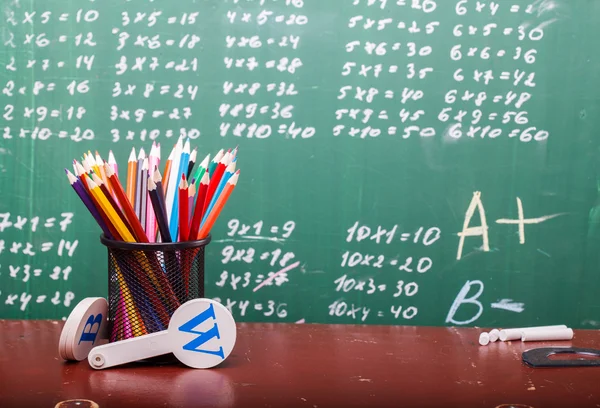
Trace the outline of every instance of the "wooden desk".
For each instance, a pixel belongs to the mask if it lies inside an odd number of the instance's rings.
[[[482,348],[477,342],[479,329],[322,325],[240,324],[237,343],[231,355],[221,367],[208,370],[196,370],[177,365],[157,366],[138,364],[98,371],[91,369],[87,362],[69,363],[60,360],[57,349],[62,322],[40,321],[0,321],[0,407],[52,407],[60,401],[79,398],[93,400],[101,407],[304,407],[309,408],[365,406],[376,407],[506,407],[510,406],[555,407],[600,407],[600,367],[533,369],[521,363],[521,352],[527,348],[552,345],[600,348],[600,332],[576,331],[573,342],[528,343],[524,346],[521,342],[497,343]]]

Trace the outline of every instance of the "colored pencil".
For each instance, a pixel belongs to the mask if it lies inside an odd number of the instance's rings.
[[[189,238],[192,240],[195,240],[198,234],[200,228],[200,224],[202,219],[202,211],[204,207],[204,203],[206,198],[206,194],[210,181],[209,173],[205,172],[201,180],[199,185],[197,195],[197,199],[194,208],[190,230]]]
[[[146,227],[145,228],[147,236],[150,242],[155,242],[156,238],[157,231],[157,227],[155,215],[153,208],[152,202],[149,197],[149,193],[147,191]],[[148,167],[148,177],[152,176],[154,171],[160,164],[160,144],[156,144],[153,142],[152,148],[149,156]]]
[[[240,174],[239,169],[228,181],[220,196],[204,224],[201,228],[197,236],[197,239],[203,239],[207,237],[220,213],[224,207],[225,204],[229,198],[237,183]]]
[[[109,154],[108,163],[113,170],[114,173],[118,174],[118,165],[116,161],[115,157],[111,149],[109,152]]]
[[[220,149],[213,159],[209,153],[196,167],[198,148],[191,149],[189,138],[180,137],[175,144],[165,164],[165,170],[170,176],[164,180],[160,171],[160,144],[153,142],[148,157],[141,147],[136,158],[136,150],[132,147],[127,166],[127,189],[124,189],[118,177],[118,166],[113,152],[109,150],[108,161],[104,161],[97,150],[93,155],[91,151],[84,152],[82,161],[73,160],[73,173],[65,169],[69,182],[102,230],[105,236],[111,239],[129,242],[181,242],[199,239],[208,235],[237,183],[239,176],[237,165],[238,146],[232,149]],[[163,270],[157,259],[144,258],[135,261],[150,264],[147,277],[152,279],[154,287],[164,296],[166,292],[161,289],[162,283],[153,276],[159,270]],[[177,270],[184,274],[191,261],[182,257],[167,271],[167,276],[172,276]],[[176,296],[181,299],[181,293]]]
[[[194,204],[194,199],[196,195],[196,184],[193,180],[192,183],[188,188],[188,212],[187,216],[188,218],[188,224],[191,224],[192,219],[192,215]]]
[[[212,178],[215,170],[220,162],[224,155],[224,149],[221,149],[213,159],[210,163],[208,167],[209,176]]]
[[[98,224],[102,230],[105,236],[110,239],[114,239],[111,233],[91,199],[80,180],[69,171],[70,170],[65,169],[68,179],[72,187],[80,198]]]
[[[123,336],[112,341],[116,341],[131,338],[133,337],[130,320],[126,310],[126,305],[123,294],[121,289],[121,294],[119,298],[118,309],[121,316],[122,321],[121,325],[115,323],[114,327],[122,328],[124,331]]]
[[[194,148],[190,155],[189,159],[189,163],[186,174],[186,178],[189,180],[191,176],[192,171],[196,162],[197,154],[197,148]]]
[[[173,158],[175,153],[176,145],[178,144],[175,144],[169,155],[165,165],[165,168],[163,177],[165,181],[166,182],[162,184],[163,194],[167,194],[168,182],[170,176],[170,172]]]
[[[90,165],[89,156],[86,155],[82,161],[82,163],[81,163],[84,170],[84,173],[88,174],[92,172],[92,166]]]
[[[210,182],[204,204],[204,207],[202,211],[202,219],[204,219],[207,214],[209,205],[214,195],[227,166],[228,161],[231,153],[226,153],[221,160],[217,166],[214,172],[211,176]]]
[[[112,196],[112,191],[107,181],[104,169],[104,162],[97,150],[95,153],[95,161],[98,171],[97,173],[98,175],[107,187]]]
[[[82,164],[80,163],[76,160],[74,160],[74,165],[75,175],[79,178],[83,185],[87,188],[87,184],[84,179],[82,179],[83,174],[85,174],[85,170]]]
[[[177,171],[177,182],[175,185],[176,188],[174,198],[173,196],[172,208],[171,213],[169,217],[169,225],[171,237],[175,240],[178,235],[179,225],[178,221],[179,219],[178,215],[179,213],[179,198],[178,189],[179,185],[178,181],[180,180],[182,175],[184,174],[188,167],[190,151],[190,145],[189,140],[186,140],[179,160],[179,167]],[[173,165],[176,164],[174,160]],[[176,166],[172,169],[175,170]]]
[[[188,198],[188,185],[184,174],[183,173],[179,187],[179,241],[187,241],[189,233],[189,220],[188,207],[189,203]]]
[[[160,172],[158,168],[156,168],[153,174],[153,178],[152,176],[153,181],[156,185],[158,189],[163,190],[162,179],[161,173]],[[162,193],[163,197],[163,201],[164,199],[164,192]],[[166,220],[166,215],[165,218]]]
[[[159,144],[156,144],[154,142],[148,157],[148,167],[151,172],[153,172],[155,168],[159,167],[160,165],[160,149]]]
[[[114,208],[110,204],[108,200],[100,188],[96,184],[93,180],[89,179],[88,182],[89,189],[91,193],[96,199],[96,201],[102,208],[112,224],[117,230],[122,239],[127,242],[135,242],[135,240],[127,228],[121,221]]]
[[[140,216],[140,221],[145,230],[147,230],[147,224],[146,226],[147,219],[147,215],[146,217],[148,207],[147,204],[148,194],[146,186],[147,186],[148,174],[149,171],[148,166],[148,160],[149,159],[145,158],[142,165],[142,170],[140,188],[141,189],[140,194],[141,202],[140,209],[141,207]],[[148,230],[147,233],[148,236]]]
[[[95,160],[93,155],[92,155],[91,151],[89,151],[87,152],[89,153],[84,155],[84,160],[87,164],[90,169],[97,173],[99,172],[99,170],[96,164],[96,160]]]
[[[121,238],[118,232],[112,224],[108,218],[104,211],[97,202],[95,198],[90,194],[88,183],[89,177],[86,175],[88,174],[80,163],[74,160],[76,171],[75,175],[80,181],[91,200],[110,232],[114,240],[120,240]]]
[[[203,216],[202,223],[204,223],[216,202],[219,196],[223,190],[228,180],[232,177],[236,170],[236,162],[231,162],[227,167],[212,198],[210,203],[208,206],[206,211]]]
[[[209,165],[210,159],[210,155],[209,153],[199,165],[194,175],[194,179],[198,182],[197,183],[201,180]]]
[[[105,171],[110,184],[115,192],[117,199],[121,204],[125,215],[126,216],[135,236],[136,241],[144,243],[148,241],[142,226],[134,211],[132,206],[124,192],[117,174],[105,163]]]
[[[147,329],[141,317],[137,308],[131,312],[130,319],[132,323],[135,336],[139,336],[147,334]],[[120,284],[124,299],[132,305],[134,305],[132,296],[128,286],[125,282],[125,279],[119,268],[117,266],[117,279]]]
[[[93,173],[91,177],[94,182],[102,190],[108,201],[119,217],[122,223],[126,226],[130,233],[134,232],[133,231],[128,221],[120,209],[117,203],[112,196],[107,186],[102,179]]]
[[[167,243],[172,242],[169,231],[168,224],[166,221],[166,212],[160,199],[161,192],[157,185],[152,178],[148,178],[148,189],[151,200],[153,204],[153,208],[155,212],[157,222],[161,237],[161,241]]]
[[[165,179],[165,183],[168,183],[165,195],[165,206],[167,213],[167,222],[169,223],[170,233],[171,237],[175,240],[177,231],[176,220],[174,227],[172,224],[173,220],[172,215],[176,208],[174,205],[177,197],[178,183],[181,176],[179,173],[183,143],[182,138],[179,138],[175,147],[171,164],[171,168],[169,178]]]
[[[134,207],[136,215],[144,227],[145,221],[146,220],[142,220],[141,214],[142,196],[142,191],[145,191],[145,187],[141,184],[142,182],[143,164],[146,157],[143,147],[139,151],[137,159],[137,167],[135,189],[135,203]]]
[[[133,147],[129,157],[127,171],[126,188],[127,196],[131,205],[135,208],[135,188],[136,184],[137,164],[135,150]]]

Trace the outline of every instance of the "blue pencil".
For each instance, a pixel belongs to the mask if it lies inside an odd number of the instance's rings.
[[[212,198],[210,203],[204,216],[202,220],[201,224],[202,226],[210,213],[218,198],[225,186],[228,180],[232,177],[236,170],[236,164],[234,160],[227,167]]]

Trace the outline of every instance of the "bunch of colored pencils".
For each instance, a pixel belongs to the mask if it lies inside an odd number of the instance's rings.
[[[197,148],[190,152],[190,141],[180,138],[173,148],[164,166],[162,175],[159,168],[161,160],[160,144],[153,144],[147,157],[142,147],[136,156],[135,147],[131,152],[128,163],[125,190],[118,176],[118,166],[111,150],[108,161],[104,161],[97,152],[84,154],[82,161],[73,160],[74,174],[65,169],[71,185],[109,239],[144,243],[161,242],[166,243],[199,240],[207,237],[236,185],[240,171],[236,171],[237,149],[221,150],[211,159],[209,154],[196,166]]]
[[[172,149],[161,174],[160,170],[161,160],[160,144],[153,144],[148,157],[141,148],[137,155],[133,148],[128,161],[126,187],[122,185],[118,176],[118,165],[111,150],[107,162],[97,152],[84,154],[81,162],[73,160],[74,174],[65,168],[69,182],[102,230],[106,238],[116,241],[143,243],[197,241],[207,237],[236,185],[240,172],[236,169],[238,149],[221,150],[212,158],[208,155],[196,166],[197,149],[190,151],[190,141],[180,138]],[[155,251],[142,246],[139,251],[111,252],[111,269],[116,275],[118,304],[113,306],[114,321],[110,339],[116,341],[166,329],[171,315],[185,301],[199,296],[199,271],[203,270],[202,259],[198,255],[203,247],[199,246],[178,251],[172,250]]]

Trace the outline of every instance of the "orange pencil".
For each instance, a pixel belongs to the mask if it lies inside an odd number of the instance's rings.
[[[188,185],[184,174],[182,174],[182,178],[179,187],[179,212],[178,216],[179,220],[179,242],[188,241],[189,229],[188,206]]]
[[[174,155],[176,144],[175,144],[170,154],[169,155],[165,165],[165,169],[163,175],[162,180],[164,180],[164,183],[162,183],[163,192],[166,196],[167,191],[172,162]]]
[[[132,148],[132,150],[128,160],[127,175],[127,184],[126,186],[127,196],[131,206],[135,205],[136,188],[137,167],[137,163],[135,151],[135,148]]]
[[[238,180],[240,171],[238,170],[228,181],[217,201],[200,230],[197,236],[197,239],[203,239],[207,237],[220,213],[223,208],[236,185]]]

